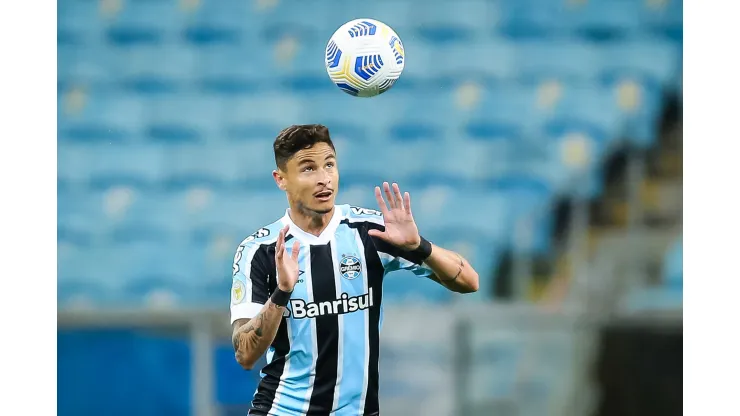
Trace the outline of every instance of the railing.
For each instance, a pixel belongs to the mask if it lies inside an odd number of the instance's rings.
[[[385,415],[426,416],[490,415],[493,410],[496,414],[578,416],[571,399],[573,390],[585,363],[579,362],[593,332],[593,323],[586,320],[575,310],[551,312],[529,305],[457,305],[453,307],[427,306],[410,307],[386,306],[381,337],[380,375],[381,379],[381,406]],[[170,311],[120,310],[116,311],[58,311],[58,325],[60,330],[67,328],[109,328],[118,326],[157,329],[180,328],[189,330],[192,350],[192,409],[195,416],[220,416],[232,413],[216,404],[214,392],[213,349],[215,344],[230,336],[227,314],[222,311],[204,310],[174,310]],[[244,402],[249,403],[252,393],[245,393]]]

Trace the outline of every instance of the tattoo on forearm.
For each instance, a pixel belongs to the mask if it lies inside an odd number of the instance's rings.
[[[274,313],[265,311],[259,313],[236,331],[232,339],[233,345],[235,350],[253,348],[257,347],[265,333],[265,313]],[[269,304],[273,307],[267,310],[272,310],[273,308],[279,312],[280,306],[271,303]],[[250,336],[249,333],[254,333],[254,336]]]

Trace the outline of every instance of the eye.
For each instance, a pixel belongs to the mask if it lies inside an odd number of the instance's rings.
[[[329,168],[333,168],[334,166],[334,162],[328,162],[326,166]]]
[[[304,167],[302,171],[307,172],[312,171],[313,169],[312,167],[308,166],[306,167]]]

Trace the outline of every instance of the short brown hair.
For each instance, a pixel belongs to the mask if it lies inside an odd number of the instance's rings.
[[[327,127],[320,124],[308,124],[306,125],[293,125],[282,130],[275,139],[273,147],[276,164],[278,168],[284,170],[287,163],[298,151],[309,148],[318,143],[327,143],[334,151],[335,149]]]

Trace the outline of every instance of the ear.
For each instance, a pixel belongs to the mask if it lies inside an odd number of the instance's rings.
[[[279,189],[283,190],[284,191],[286,190],[285,179],[284,177],[279,170],[273,170],[273,177]]]

